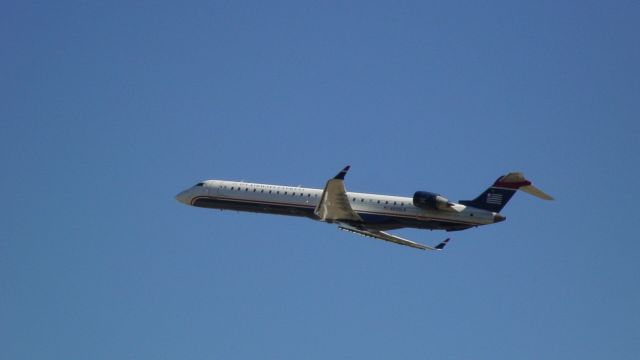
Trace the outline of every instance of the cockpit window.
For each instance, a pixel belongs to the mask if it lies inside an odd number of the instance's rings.
[[[200,187],[204,185],[204,183],[202,182],[198,183],[194,186],[199,187],[200,185]]]

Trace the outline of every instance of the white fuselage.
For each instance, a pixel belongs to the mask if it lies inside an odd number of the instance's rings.
[[[207,180],[180,193],[177,197],[179,201],[189,205],[211,208],[302,216],[316,218],[314,211],[322,196],[323,190],[319,189],[243,182],[216,180]],[[454,203],[446,209],[425,209],[414,206],[412,198],[396,196],[351,192],[347,192],[351,208],[361,217],[364,223],[384,229],[407,227],[434,229],[456,230],[494,223],[495,213]]]

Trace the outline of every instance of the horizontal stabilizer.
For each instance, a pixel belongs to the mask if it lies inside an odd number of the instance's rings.
[[[532,185],[526,185],[528,186],[523,186],[518,189],[544,200],[553,200],[555,199],[551,196],[543,192],[543,191]]]

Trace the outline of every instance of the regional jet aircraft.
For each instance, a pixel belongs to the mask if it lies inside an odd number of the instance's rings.
[[[404,228],[414,228],[435,230],[456,231],[504,221],[505,217],[499,213],[518,189],[545,200],[552,200],[553,198],[535,187],[520,172],[512,172],[500,177],[486,190],[473,200],[463,200],[456,203],[451,201],[439,194],[423,191],[414,192],[413,198],[352,192],[347,192],[344,185],[344,179],[350,167],[348,166],[327,182],[324,189],[318,189],[233,181],[209,180],[201,182],[177,195],[177,200],[188,205],[199,207],[307,217],[316,220],[337,224],[339,229],[365,236],[424,250],[442,250],[448,242],[448,238],[434,247],[424,245],[390,234],[388,230]]]

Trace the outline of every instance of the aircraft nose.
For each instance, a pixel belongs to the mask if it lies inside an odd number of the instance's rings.
[[[496,213],[493,218],[494,218],[494,223],[501,222],[507,219],[506,218],[506,217],[500,214]]]
[[[188,191],[185,191],[181,192],[175,196],[176,200],[180,202],[185,204],[190,205],[190,196],[188,195]]]

